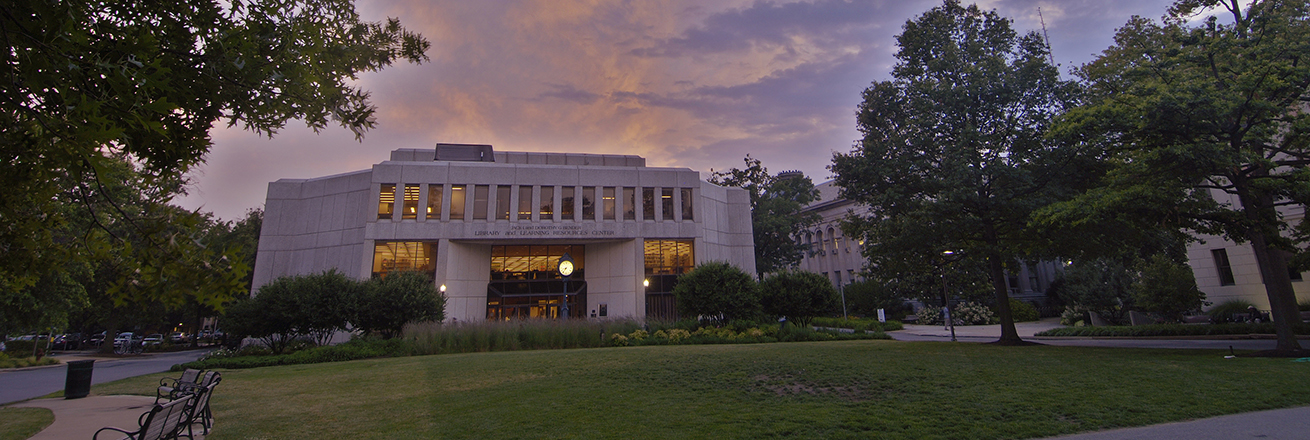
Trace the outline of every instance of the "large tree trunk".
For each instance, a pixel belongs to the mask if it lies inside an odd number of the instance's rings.
[[[1301,321],[1287,263],[1287,252],[1270,246],[1271,239],[1265,235],[1268,230],[1272,235],[1279,232],[1275,229],[1267,229],[1260,227],[1279,221],[1273,197],[1259,192],[1252,189],[1249,181],[1241,178],[1232,178],[1242,207],[1242,211],[1248,222],[1243,231],[1250,242],[1260,271],[1270,305],[1271,315],[1276,330],[1278,350],[1301,350],[1292,326]]]
[[[1001,326],[1001,336],[997,343],[1002,344],[1015,344],[1024,342],[1017,334],[1009,304],[1009,300],[1006,286],[1003,259],[997,254],[989,253],[987,257],[988,271],[996,296],[997,308]]]
[[[1301,322],[1295,294],[1290,278],[1285,251],[1270,248],[1265,237],[1258,233],[1252,233],[1249,237],[1262,277],[1271,310],[1271,315],[1277,335],[1277,350],[1300,350],[1301,348],[1293,329],[1293,324]]]

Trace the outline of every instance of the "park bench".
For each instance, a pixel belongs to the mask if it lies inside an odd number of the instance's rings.
[[[139,429],[135,431],[129,431],[115,427],[105,427],[95,432],[92,440],[99,440],[99,435],[109,430],[114,437],[106,437],[121,440],[152,440],[175,439],[179,437],[183,424],[192,412],[194,395],[189,394],[174,400],[160,404],[155,404],[149,412],[143,414],[138,421]]]
[[[191,410],[186,428],[188,438],[193,438],[193,426],[198,423],[203,427],[203,434],[208,435],[209,431],[213,424],[212,414],[210,410],[209,400],[215,387],[221,382],[221,376],[218,372],[210,371],[205,374],[199,383],[199,387],[195,394],[196,400]]]
[[[161,399],[174,400],[184,394],[194,393],[200,385],[199,382],[201,378],[201,370],[195,369],[185,369],[179,378],[165,378],[160,380],[160,385],[157,390],[157,396],[154,403],[159,403]]]

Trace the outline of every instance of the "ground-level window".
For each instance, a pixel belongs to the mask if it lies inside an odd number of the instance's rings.
[[[644,244],[644,253],[646,301],[646,312],[648,319],[677,320],[675,299],[672,293],[679,275],[693,269],[694,261],[693,240],[646,240]]]
[[[436,242],[405,241],[385,242],[375,242],[372,273],[373,277],[380,277],[394,271],[417,271],[429,274],[434,274],[436,257]]]
[[[568,317],[573,318],[583,318],[586,312],[585,247],[581,245],[507,245],[491,247],[490,281],[487,290],[487,318],[495,320],[522,318],[534,318],[557,319],[561,317],[567,303]],[[576,269],[566,281],[557,270],[560,259],[567,254],[572,260]]]
[[[1235,280],[1226,250],[1227,249],[1217,249],[1212,251],[1221,285],[1235,285]]]

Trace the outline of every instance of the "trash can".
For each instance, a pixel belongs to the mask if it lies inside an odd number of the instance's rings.
[[[94,360],[69,361],[64,394],[66,399],[73,399],[85,397],[89,394],[92,378],[93,366]]]

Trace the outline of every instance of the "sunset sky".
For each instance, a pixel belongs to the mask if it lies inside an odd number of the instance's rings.
[[[193,185],[178,204],[233,220],[264,203],[268,183],[281,178],[310,178],[366,169],[398,148],[430,148],[438,142],[492,144],[497,151],[526,151],[633,154],[645,157],[649,166],[687,167],[703,173],[742,166],[745,154],[760,159],[771,172],[797,169],[819,182],[828,180],[832,152],[847,152],[858,137],[853,116],[862,91],[873,81],[889,79],[901,25],[942,1],[878,0],[749,1],[645,0],[358,0],[358,11],[369,22],[394,17],[432,42],[429,64],[401,64],[359,78],[378,109],[378,127],[357,143],[349,131],[333,127],[316,135],[295,120],[271,140],[235,129],[214,128],[215,144],[205,163],[192,173]],[[1159,20],[1171,0],[993,0],[976,2],[1014,20],[1013,27],[1020,32],[1040,31],[1039,6],[1056,59],[1064,76],[1112,44],[1113,32],[1135,14]]]

